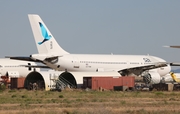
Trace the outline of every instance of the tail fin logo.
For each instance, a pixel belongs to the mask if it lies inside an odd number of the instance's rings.
[[[40,45],[49,40],[52,36],[47,34],[49,33],[47,31],[41,22],[39,22],[40,27],[42,35],[44,38],[45,39],[41,42],[38,42],[39,46]]]

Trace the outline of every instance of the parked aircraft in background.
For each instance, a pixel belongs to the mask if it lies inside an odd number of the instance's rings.
[[[173,45],[171,46],[165,46],[163,47],[175,48],[180,48],[180,46],[176,45],[177,46]]]
[[[172,45],[170,46],[165,46],[163,47],[174,48],[180,48],[180,46],[178,45]],[[178,62],[174,62],[169,64],[172,66],[180,66],[180,63]]]
[[[36,44],[38,50],[38,54],[33,54],[29,56],[31,57],[9,57],[12,59],[24,60],[40,62],[44,64],[53,69],[61,71],[78,71],[82,72],[86,71],[91,72],[95,72],[112,71],[119,72],[121,76],[130,75],[135,75],[144,77],[145,81],[149,83],[153,80],[160,79],[160,77],[165,75],[169,73],[171,69],[170,65],[166,63],[166,61],[158,57],[147,55],[116,55],[88,54],[71,54],[63,49],[61,47],[56,41],[42,20],[38,15],[30,14],[27,16],[29,17],[30,23],[34,36]]]
[[[27,74],[33,71],[33,70],[40,71],[40,68],[32,68],[32,66],[37,65],[35,62],[22,61],[9,59],[7,58],[1,58],[0,61],[0,76],[13,76],[17,77],[22,76],[24,77],[28,75]]]

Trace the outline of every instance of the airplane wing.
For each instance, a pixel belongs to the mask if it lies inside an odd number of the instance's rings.
[[[130,75],[134,74],[138,76],[143,72],[147,70],[149,70],[157,68],[164,67],[168,65],[168,63],[164,62],[158,62],[152,65],[143,66],[135,67],[124,69],[117,71],[122,75]]]
[[[162,62],[158,62],[152,65],[143,66],[135,67],[124,69],[117,71],[122,75],[130,75],[134,74],[138,76],[139,75],[143,72],[147,70],[149,70],[157,68],[164,67],[168,65],[173,66],[180,66],[180,63],[172,63]]]

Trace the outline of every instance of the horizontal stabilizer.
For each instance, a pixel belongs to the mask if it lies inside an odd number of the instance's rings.
[[[26,67],[39,68],[50,68],[50,67],[43,65],[19,65],[22,66]]]
[[[33,59],[30,57],[16,57],[6,56],[6,58],[8,58],[16,60],[30,61],[43,63],[48,66],[42,66],[38,65],[34,66],[30,65],[32,66],[28,65],[23,65],[26,67],[42,68],[49,68],[58,69],[59,68],[58,65],[54,65],[53,62],[53,60],[54,62],[56,58],[57,60],[57,57],[45,58],[47,59],[40,61],[42,60],[34,59],[33,57]]]
[[[28,61],[39,62],[43,62],[39,60],[35,60],[30,57],[26,57],[18,56],[14,57],[10,56],[5,56],[5,58],[11,58],[9,59],[19,60]]]

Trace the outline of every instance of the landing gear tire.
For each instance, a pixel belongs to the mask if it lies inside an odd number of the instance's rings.
[[[149,91],[153,91],[154,88],[153,87],[149,87]]]

